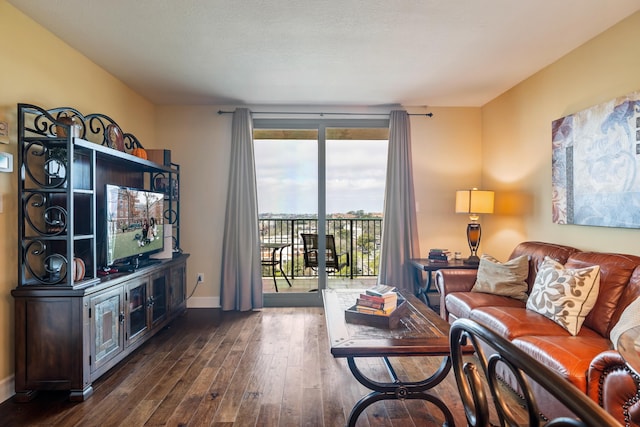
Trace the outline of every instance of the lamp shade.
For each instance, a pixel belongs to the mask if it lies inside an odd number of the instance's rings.
[[[470,190],[460,190],[456,191],[456,204],[455,209],[456,213],[479,214],[489,214],[494,212],[494,192],[484,190],[472,189]]]

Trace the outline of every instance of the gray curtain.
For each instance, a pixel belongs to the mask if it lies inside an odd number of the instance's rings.
[[[408,262],[412,258],[418,258],[420,253],[417,225],[413,179],[409,117],[406,111],[392,111],[390,117],[388,159],[384,206],[381,256],[380,257],[380,272],[378,278],[379,283],[391,285],[414,292],[415,286],[419,285],[419,272]]]
[[[251,111],[245,108],[239,108],[233,113],[230,168],[222,252],[221,281],[221,304],[223,310],[233,310],[246,311],[262,307],[263,303],[258,222],[258,211]]]

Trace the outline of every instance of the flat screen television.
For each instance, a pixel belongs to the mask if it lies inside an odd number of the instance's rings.
[[[163,232],[164,204],[164,194],[140,189],[107,184],[105,190],[106,212],[106,260],[107,266],[122,265],[138,265],[140,261],[147,261],[149,255],[163,250],[164,240]]]

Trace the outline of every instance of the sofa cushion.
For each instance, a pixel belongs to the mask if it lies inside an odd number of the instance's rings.
[[[614,347],[617,351],[617,343],[621,334],[629,329],[640,325],[640,297],[639,297],[626,307],[615,326],[611,329],[610,336],[610,340],[613,344]]]
[[[591,361],[600,353],[610,348],[609,341],[598,334],[591,334],[587,336],[539,336],[535,335],[522,337],[513,340],[513,344],[569,381],[585,393],[587,392],[587,375]]]
[[[578,333],[586,317],[593,307],[597,299],[600,282],[600,267],[596,265],[577,269],[566,268],[561,264],[547,256],[540,267],[530,295],[527,301],[526,308],[543,315],[554,321],[566,329],[574,336]]]
[[[529,270],[529,261],[527,256],[523,255],[502,263],[490,255],[483,255],[480,260],[476,281],[471,291],[511,297],[522,301],[526,301],[528,297],[527,293],[528,285],[526,281]]]
[[[525,302],[508,297],[484,293],[459,292],[455,292],[447,295],[445,299],[448,312],[457,318],[469,318],[470,314],[472,310],[481,307],[517,307],[524,311]]]
[[[519,307],[482,307],[472,310],[469,315],[469,318],[489,328],[505,338],[510,340],[519,337],[530,335],[548,335],[563,336],[567,338],[571,336],[567,330],[552,320],[536,312]],[[600,335],[588,328],[583,328],[579,333],[580,336],[598,336]]]

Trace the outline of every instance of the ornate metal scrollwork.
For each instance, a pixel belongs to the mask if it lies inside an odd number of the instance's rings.
[[[48,158],[44,165],[45,174],[49,181],[50,182],[58,182],[59,184],[54,187],[59,187],[66,181],[67,173],[67,167],[66,162],[56,158]]]
[[[88,130],[91,135],[97,136],[97,139],[88,138],[99,144],[103,146],[109,147],[109,143],[108,136],[106,130],[108,125],[113,124],[118,125],[115,121],[108,116],[101,114],[96,113],[94,114],[90,114],[85,117],[87,121],[88,125]]]
[[[56,136],[55,128],[55,124],[53,118],[47,114],[43,114],[35,116],[33,123],[33,128],[28,128],[28,130],[38,135],[47,136]]]
[[[53,285],[65,282],[68,270],[69,271],[67,258],[60,254],[56,253],[47,254],[47,246],[46,241],[38,240],[29,241],[24,250],[24,266],[32,278],[45,285]]]
[[[76,110],[68,108],[64,108],[62,109],[58,109],[53,111],[57,111],[56,117],[56,121],[68,126],[70,125],[74,127],[76,133],[72,135],[82,138],[84,138],[86,133],[86,128],[84,120],[84,116]],[[60,134],[61,127],[56,125],[56,129],[55,134],[59,137],[63,137],[67,135],[63,134]]]
[[[176,210],[171,208],[166,210],[165,210],[163,215],[166,220],[167,220],[169,224],[176,224],[178,215]]]
[[[61,148],[52,148],[47,146],[41,141],[34,141],[27,144],[23,149],[23,162],[25,172],[31,180],[39,186],[47,189],[64,188],[67,182],[67,165],[65,156],[66,150]]]
[[[54,136],[58,136],[59,129],[59,125],[68,125],[68,123],[64,123],[65,119],[66,118],[70,119],[73,124],[79,126],[80,130],[80,136],[83,137],[85,132],[84,129],[84,117],[78,110],[68,107],[62,107],[46,111],[36,106],[30,106],[33,110],[34,115],[33,122],[33,127],[27,127],[26,130],[32,134],[49,137]]]
[[[138,148],[144,148],[142,144],[139,141],[134,135],[129,133],[125,133],[124,136],[124,146],[126,151],[131,152],[133,149]]]
[[[67,228],[68,212],[63,206],[57,205],[48,205],[49,199],[47,193],[35,192],[27,195],[23,200],[23,210],[25,219],[32,229],[42,236],[48,237],[63,234]],[[40,214],[39,218],[32,218],[33,211],[30,207],[39,210]]]
[[[85,116],[85,121],[88,125],[85,131],[86,138],[103,146],[110,147],[111,145],[108,135],[107,129],[109,125],[119,126],[112,118],[103,114],[96,113]],[[144,148],[138,140],[132,133],[123,133],[124,145],[125,150],[130,152],[135,148]],[[89,135],[86,134],[88,130]]]
[[[458,319],[452,325],[450,332],[452,367],[465,411],[466,418],[469,426],[489,426],[489,394],[491,395],[501,426],[518,424],[510,407],[509,400],[505,399],[499,385],[500,379],[496,368],[500,363],[512,372],[521,390],[528,417],[528,425],[532,427],[541,426],[542,422],[535,397],[530,386],[531,379],[551,394],[575,415],[578,419],[562,417],[554,419],[544,425],[551,426],[561,426],[584,427],[594,426],[605,427],[616,427],[620,424],[607,412],[569,382],[507,340],[485,327],[469,319]],[[476,353],[475,361],[464,360],[462,348],[467,345],[471,345]],[[487,358],[482,346],[487,346],[496,352]],[[485,373],[486,384],[482,379],[480,373]],[[489,389],[490,393],[485,393],[485,386]]]
[[[47,137],[54,137],[58,136],[60,125],[68,126],[70,124],[78,127],[79,137],[89,140],[103,146],[110,146],[106,129],[110,125],[120,126],[110,117],[100,113],[93,113],[85,116],[75,109],[68,107],[64,107],[48,110],[44,110],[36,106],[29,106],[33,111],[33,125],[26,127],[27,133]],[[137,138],[131,133],[123,133],[125,150],[130,151],[136,148],[144,148]]]

